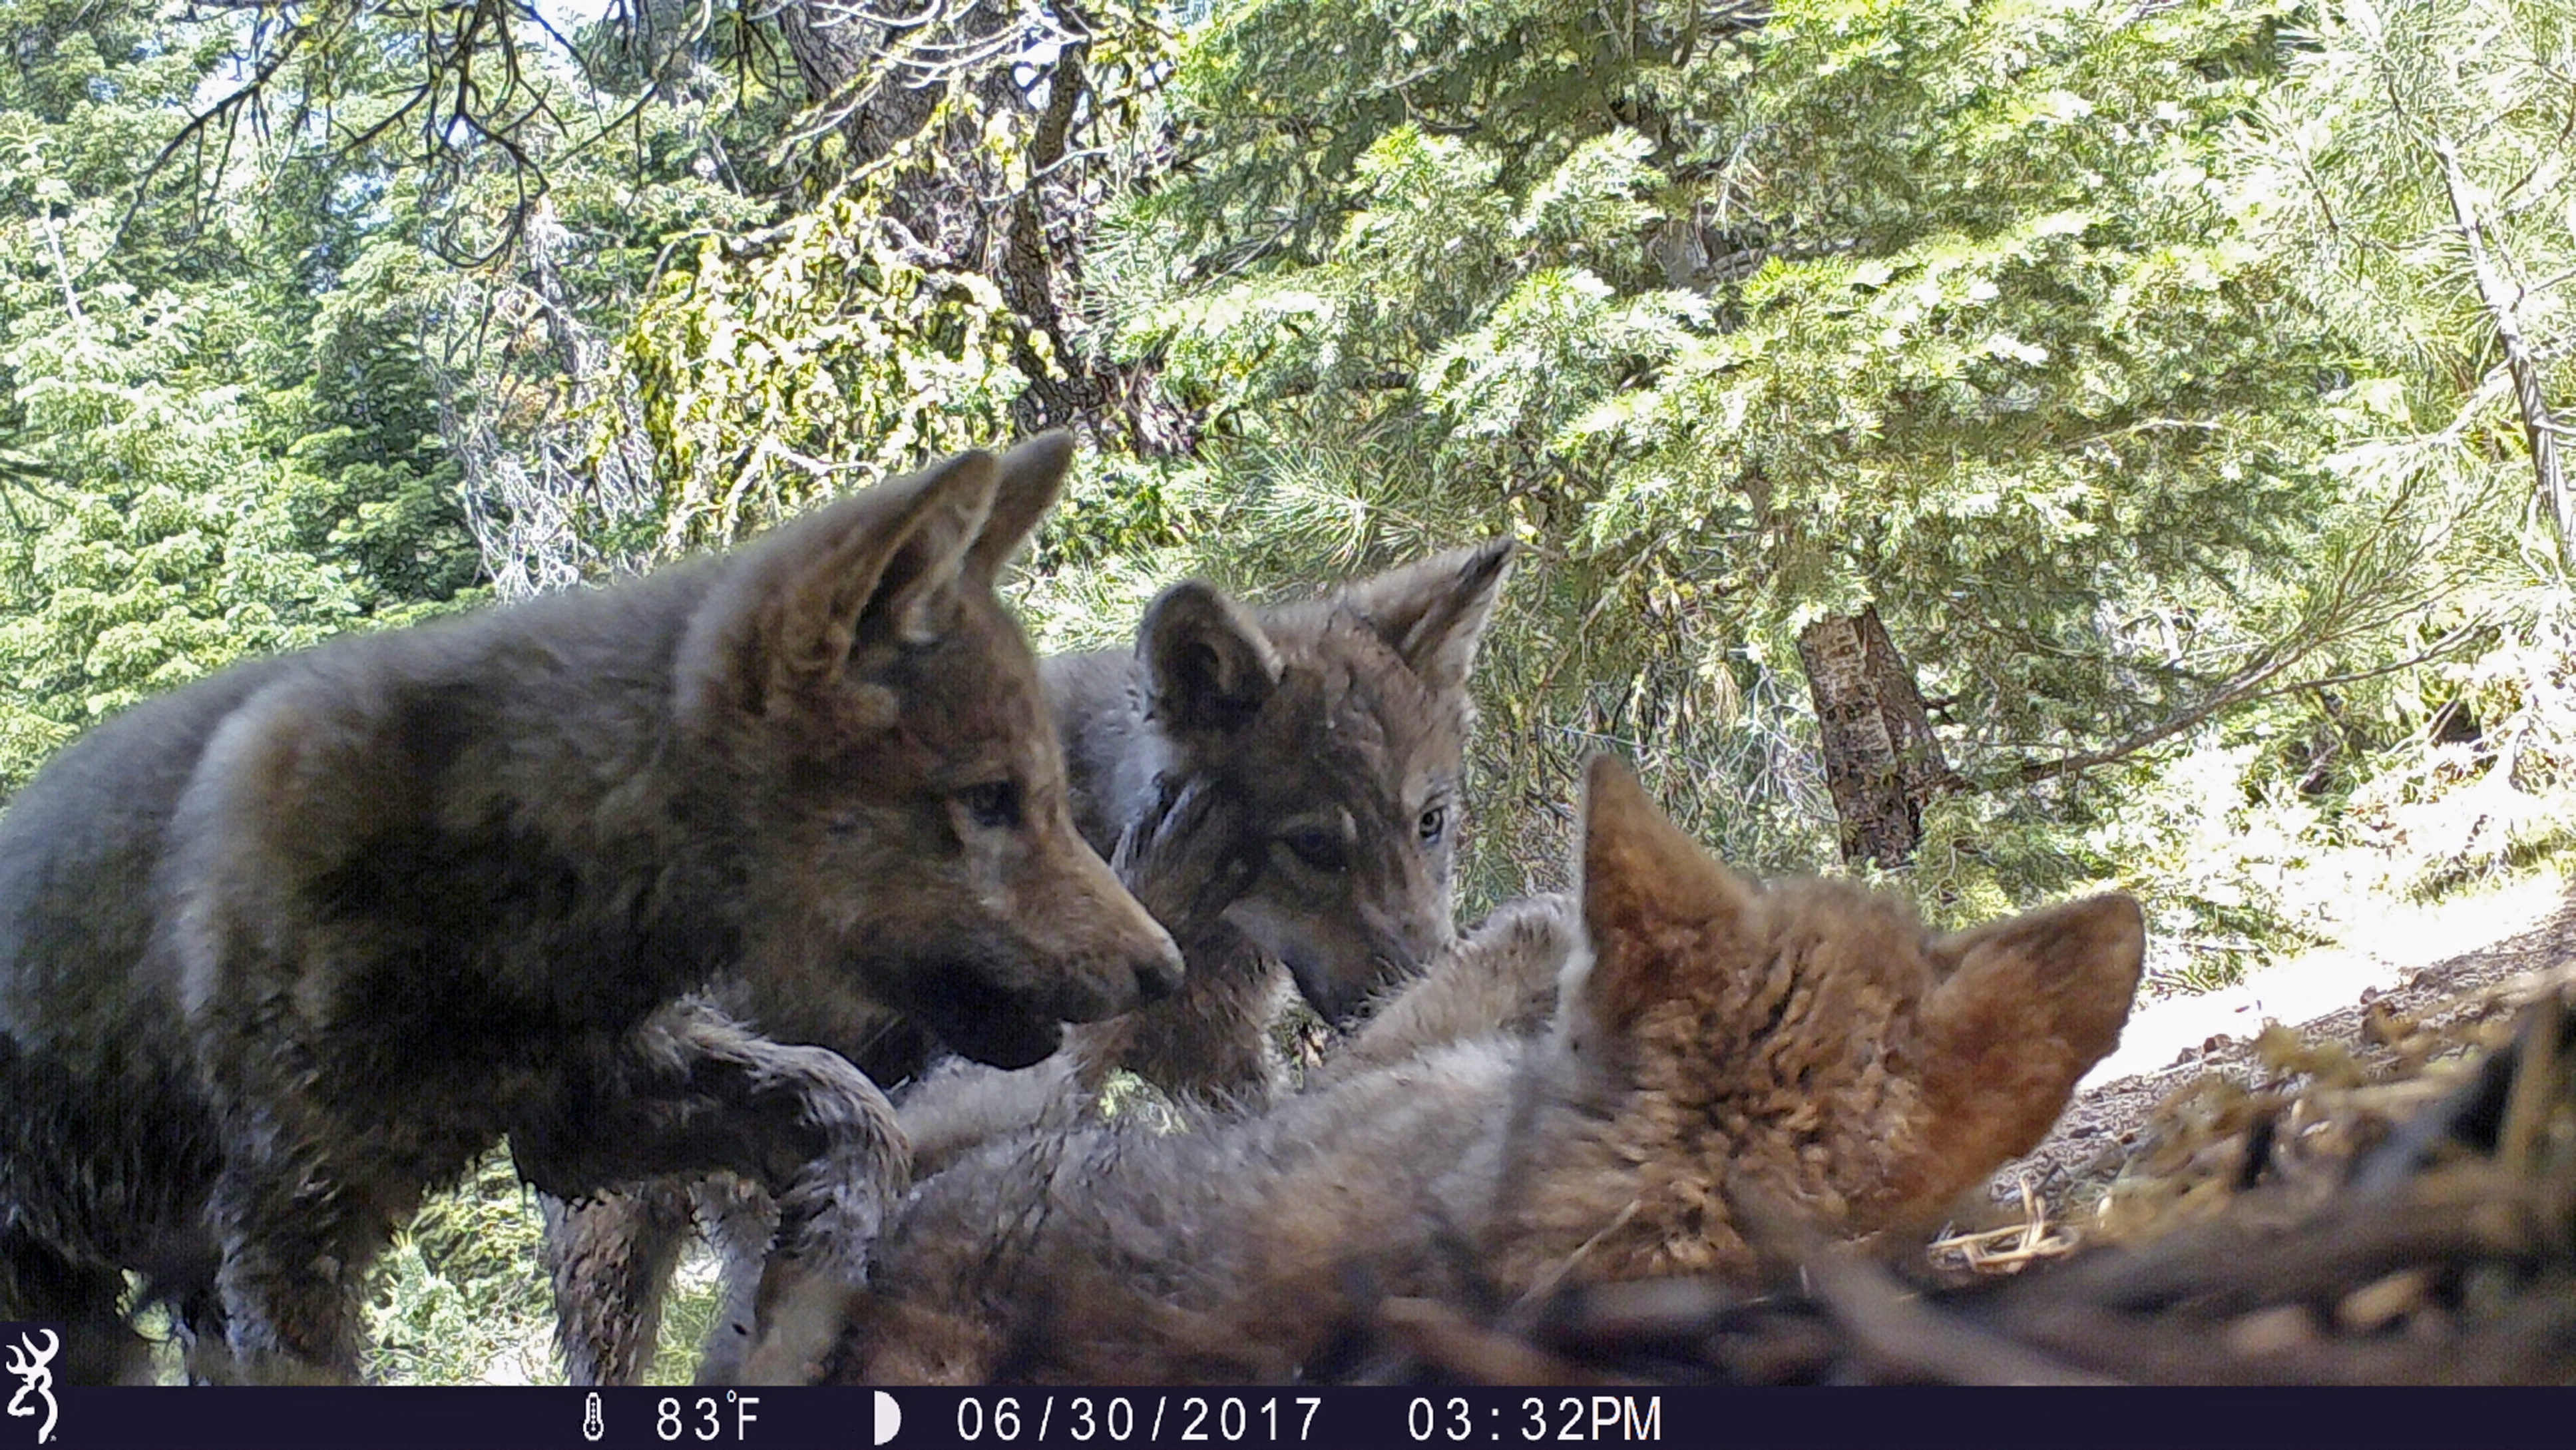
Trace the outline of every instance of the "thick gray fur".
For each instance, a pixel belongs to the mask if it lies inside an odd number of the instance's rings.
[[[1178,993],[1132,1014],[1069,1031],[1067,1053],[1022,1073],[952,1063],[917,1090],[897,1093],[920,1171],[934,1171],[986,1139],[1081,1109],[1116,1070],[1130,1070],[1195,1111],[1257,1109],[1277,1092],[1283,1071],[1267,1032],[1292,987],[1329,1020],[1346,1024],[1418,973],[1454,940],[1452,869],[1463,808],[1459,786],[1474,713],[1467,686],[1476,650],[1508,577],[1512,544],[1497,540],[1456,549],[1275,608],[1253,609],[1196,580],[1168,588],[1147,611],[1134,648],[1050,657],[1040,667],[1062,742],[1075,825],[1179,944],[1188,965]],[[659,1293],[631,1281],[668,1278],[669,1258],[623,1248],[612,1224],[559,1231],[554,1259],[562,1344],[574,1383],[635,1384],[653,1354]],[[885,1053],[876,1042],[833,1033],[828,1004],[752,992],[726,1001],[782,1038]],[[700,1382],[731,1382],[750,1344],[749,1295],[731,1281],[701,1356]],[[599,1210],[645,1229],[690,1216],[710,1222],[707,1194],[678,1183],[648,1189],[660,1202]],[[1295,850],[1299,833],[1320,833],[1334,858],[1324,870]],[[882,1068],[860,1059],[890,1089],[924,1063],[897,1059]],[[719,1256],[739,1264],[749,1256],[718,1241]]]
[[[63,749],[0,818],[0,1317],[69,1320],[63,1375],[76,1383],[140,1376],[144,1346],[118,1314],[126,1271],[140,1272],[192,1332],[197,1373],[257,1380],[348,1380],[362,1369],[361,1305],[370,1264],[427,1192],[507,1135],[524,1176],[561,1198],[672,1174],[735,1173],[764,1185],[784,1224],[767,1291],[857,1281],[867,1240],[909,1165],[885,1097],[840,1054],[759,1037],[690,991],[711,979],[755,980],[797,996],[803,983],[898,1006],[1002,1057],[1035,1061],[1069,1018],[1101,1016],[1171,988],[1180,966],[1169,941],[1071,831],[1025,641],[990,593],[991,567],[1054,496],[1061,441],[1000,461],[978,452],[825,508],[722,559],[241,666],[124,712]],[[989,777],[1010,779],[1028,802],[1019,830],[968,831],[954,788]]]

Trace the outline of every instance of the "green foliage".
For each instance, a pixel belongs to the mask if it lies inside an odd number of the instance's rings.
[[[1011,360],[1021,333],[991,282],[978,273],[929,266],[905,253],[879,228],[877,210],[845,196],[794,218],[752,244],[712,236],[698,243],[693,268],[670,276],[640,315],[627,343],[664,476],[664,552],[731,540],[822,495],[906,470],[921,459],[988,442],[1008,432],[1009,407],[1027,381]]]
[[[402,334],[314,297],[313,250],[366,245],[366,206],[318,192],[284,198],[225,191],[198,217],[173,202],[132,207],[137,161],[175,132],[193,92],[204,37],[115,6],[75,11],[28,5],[0,12],[0,31],[33,63],[0,89],[0,407],[22,470],[9,480],[4,501],[16,537],[0,578],[0,786],[21,782],[54,746],[101,716],[244,656],[297,647],[349,626],[398,622],[473,599],[476,560],[454,492],[456,472],[437,447],[416,350]]]
[[[2566,551],[2535,473],[2529,403],[2517,394],[2503,339],[2518,335],[2531,361],[2531,399],[2561,431],[2576,402],[2576,178],[2565,161],[2576,101],[2567,65],[2576,12],[2563,5],[2447,0],[2389,9],[2365,2],[2301,15],[2289,64],[2250,118],[2237,177],[2252,235],[2289,266],[2292,285],[2316,301],[2347,348],[2350,384],[2336,401],[2334,470],[2347,496],[2405,521],[2419,578],[2438,579],[2392,649],[2371,663],[2423,661],[2316,697],[2285,733],[2314,742],[2277,771],[2337,809],[2330,837],[2370,852],[2370,868],[2352,873],[2370,891],[2426,896],[2566,850],[2576,807],[2565,736],[2576,705],[2564,692],[2576,659],[2568,633]]]
[[[504,1149],[486,1155],[455,1189],[432,1196],[385,1256],[369,1317],[373,1343],[367,1374],[377,1383],[560,1383],[562,1371],[553,1340],[553,1312],[547,1277],[537,1269],[543,1226],[532,1196],[519,1182]]]
[[[263,32],[131,4],[0,0],[0,487],[0,789],[99,716],[232,661],[702,548],[937,453],[1074,417],[1093,443],[1013,588],[1043,649],[1120,645],[1155,590],[1191,572],[1266,599],[1492,534],[1521,540],[1524,562],[1482,656],[1467,908],[1562,884],[1579,761],[1600,748],[1628,753],[1690,831],[1755,871],[1829,868],[1836,835],[1796,640],[1806,624],[1874,604],[1914,667],[1960,789],[1930,804],[1907,885],[1943,925],[2106,885],[2148,904],[2159,984],[2183,990],[2354,928],[2360,899],[2437,895],[2576,847],[2576,613],[2534,461],[2532,407],[2576,415],[2575,5],[2569,0],[2428,0],[2420,5],[2002,0],[1231,1],[1181,35],[1141,4],[1027,11],[1001,49],[892,44],[826,97],[783,67],[778,19],[648,0],[553,47],[493,8],[299,3]],[[433,1207],[387,1263],[378,1372],[406,1380],[549,1372],[531,1209],[498,1158]],[[272,130],[215,125],[144,172],[249,54],[278,61]],[[673,1306],[659,1375],[681,1379],[713,1298],[701,1261]],[[482,111],[424,128],[420,96],[468,81]],[[920,97],[918,133],[880,134]],[[2518,393],[2505,340],[2533,359]]]
[[[177,359],[206,355],[212,335],[236,320],[220,295],[191,302],[165,294],[146,303],[103,286],[76,318],[43,332],[23,325],[0,361],[16,379],[15,404],[46,475],[9,499],[19,534],[0,592],[0,780],[22,781],[51,746],[94,719],[243,656],[302,646],[362,620],[397,621],[455,600],[472,576],[453,502],[394,464],[362,457],[330,470],[329,433],[286,445],[241,384],[199,386]]]
[[[1209,434],[1188,477],[1228,525],[1194,534],[1171,565],[1243,580],[1352,568],[1480,533],[1510,532],[1533,546],[1483,673],[1490,707],[1479,880],[1508,892],[1551,852],[1576,757],[1607,745],[1640,757],[1681,815],[1736,859],[1771,868],[1822,866],[1831,840],[1793,648],[1802,624],[1875,601],[1937,701],[1954,765],[1980,786],[2017,790],[2054,757],[2122,749],[2208,702],[2287,686],[2346,648],[2370,651],[2423,595],[2424,531],[2327,468],[2347,352],[2248,224],[2260,209],[2228,179],[2247,116],[2278,75],[2278,11],[2238,6],[1786,4],[1755,28],[1691,7],[1458,14],[1255,2],[1220,16],[1183,65],[1181,110],[1198,142],[1184,176],[1112,222],[1091,270],[1125,345],[1207,418]],[[2047,814],[2006,800],[1981,808],[2013,820]]]
[[[2334,311],[2336,321],[2389,380],[2373,401],[2379,425],[2366,435],[2382,445],[2413,438],[2420,446],[2367,460],[2373,468],[2438,472],[2454,488],[2500,483],[2529,488],[2529,456],[2497,346],[2497,319],[2479,297],[2458,207],[2470,208],[2484,246],[2514,289],[2514,320],[2542,365],[2546,395],[2562,413],[2576,402],[2576,175],[2567,162],[2576,98],[2568,68],[2576,17],[2565,5],[2459,0],[2387,8],[2365,1],[2304,17],[2303,52],[2280,86],[2264,95],[2247,172],[2268,233],[2301,269],[2300,284]],[[2457,153],[2463,187],[2455,200],[2438,153],[2446,145]]]
[[[658,554],[728,541],[830,493],[860,487],[938,454],[1007,437],[1033,416],[1032,391],[1080,392],[1090,340],[1081,320],[1052,317],[1055,277],[1077,262],[1057,249],[1078,238],[1100,196],[1131,168],[1154,75],[1165,66],[1169,38],[1153,8],[1123,3],[1090,9],[1081,20],[1079,120],[1056,119],[1014,84],[965,72],[907,79],[894,70],[875,84],[929,86],[937,98],[922,125],[767,228],[708,228],[687,239],[625,333],[625,357],[660,480]],[[850,140],[833,133],[818,144],[828,175]],[[1064,156],[1068,125],[1090,143]]]

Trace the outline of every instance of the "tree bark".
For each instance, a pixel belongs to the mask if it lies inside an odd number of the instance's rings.
[[[915,84],[893,53],[920,29],[890,26],[865,6],[822,0],[792,0],[778,11],[780,34],[797,67],[811,105],[827,113],[844,108],[837,124],[849,148],[839,165],[845,173],[877,160],[923,128],[940,98],[938,87]],[[953,19],[952,28],[961,27],[981,10],[971,5]],[[881,65],[886,71],[870,80],[866,72]]]
[[[1910,663],[1898,652],[1872,605],[1856,615],[1821,618],[1801,632],[1798,645],[1821,731],[1828,781],[1839,819],[1841,852],[1846,862],[1872,861],[1889,869],[1908,863],[1921,839],[1921,810],[1955,781],[1934,733]]]
[[[787,0],[778,14],[782,37],[795,62],[819,128],[837,131],[846,144],[834,168],[844,176],[881,161],[921,135],[946,97],[964,95],[978,102],[925,141],[925,165],[880,190],[875,203],[910,243],[948,267],[987,276],[1021,325],[1011,359],[1029,381],[1012,409],[1021,431],[1085,424],[1105,437],[1117,430],[1142,457],[1185,452],[1195,438],[1185,415],[1150,388],[1147,365],[1116,362],[1078,347],[1082,324],[1067,302],[1078,290],[1079,243],[1090,227],[1099,186],[1063,169],[1084,150],[1076,133],[1094,102],[1090,62],[1096,24],[1077,0],[1048,0],[1046,10],[1062,45],[1046,69],[1043,104],[1033,116],[1015,181],[979,152],[983,139],[972,112],[994,117],[1026,107],[1035,96],[1014,74],[1026,50],[1009,42],[1028,17],[997,0],[937,0],[925,5],[857,0]]]
[[[1098,379],[1071,352],[1071,334],[1057,302],[1056,289],[1064,268],[1050,246],[1047,208],[1043,205],[1043,176],[1065,156],[1070,129],[1086,82],[1087,41],[1076,40],[1061,49],[1049,78],[1049,100],[1034,129],[1026,156],[1030,180],[1010,208],[997,277],[1004,299],[1033,331],[1047,338],[1053,358],[1041,357],[1026,335],[1018,345],[1015,361],[1030,381],[1014,412],[1022,431],[1035,432],[1097,416],[1102,397]]]
[[[2450,137],[2437,131],[2429,143],[2442,167],[2446,192],[2458,233],[2465,243],[2479,299],[2498,335],[2531,454],[2537,500],[2548,517],[2561,568],[2576,569],[2576,513],[2557,448],[2557,436],[2566,429],[2547,404],[2539,365],[2519,325],[2517,292],[2509,286],[2491,256],[2469,182]]]

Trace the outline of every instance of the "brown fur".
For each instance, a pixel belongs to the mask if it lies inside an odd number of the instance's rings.
[[[1497,1034],[1526,1038],[1542,1031],[1555,1014],[1562,966],[1578,944],[1574,902],[1560,896],[1540,896],[1506,904],[1440,953],[1420,977],[1388,992],[1357,1028],[1334,1043],[1324,1060],[1304,1073],[1304,1091],[1312,1092],[1459,1042]],[[1002,1074],[959,1062],[944,1063],[897,1103],[898,1119],[913,1148],[917,1173],[926,1179],[988,1142],[1036,1127],[1070,1128],[1081,1122],[1087,1102],[1068,1054],[1034,1068]]]
[[[1171,943],[1072,830],[1057,749],[1026,643],[991,591],[992,572],[1052,499],[1066,454],[1058,438],[999,459],[977,452],[819,510],[732,554],[621,583],[242,666],[126,712],[63,750],[0,818],[0,1316],[71,1319],[66,1376],[103,1377],[132,1369],[135,1340],[117,1318],[122,1269],[151,1274],[205,1343],[229,1344],[229,1373],[288,1379],[353,1377],[367,1268],[422,1195],[507,1133],[523,1174],[560,1197],[671,1173],[738,1172],[766,1184],[784,1220],[771,1288],[848,1280],[907,1159],[884,1098],[838,1055],[759,1038],[687,992],[714,977],[877,1000],[996,1060],[1031,1062],[1054,1048],[1063,1018],[1098,1018],[1170,989],[1180,968]]]
[[[2113,1047],[2139,975],[2144,938],[2136,905],[2118,895],[2071,903],[1960,937],[1927,940],[1908,905],[1840,881],[1748,884],[1708,858],[1656,811],[1624,766],[1604,758],[1590,772],[1581,863],[1583,935],[1554,1025],[1538,1040],[1501,1035],[1442,1046],[1287,1101],[1270,1114],[1161,1137],[1106,1126],[998,1143],[917,1188],[876,1248],[870,1289],[858,1298],[835,1375],[845,1381],[1029,1379],[1102,1382],[1269,1379],[1310,1371],[1363,1290],[1399,1295],[1523,1294],[1559,1279],[1621,1279],[1683,1271],[1745,1276],[1757,1266],[1729,1202],[1730,1181],[1796,1204],[1837,1234],[1863,1235],[1937,1207],[2039,1137],[2084,1068]]]
[[[1134,649],[1052,658],[1042,665],[1066,751],[1075,822],[1182,947],[1189,969],[1172,999],[1075,1033],[1065,1059],[1017,1074],[948,1066],[908,1097],[906,1131],[932,1170],[988,1137],[1025,1127],[1127,1068],[1197,1106],[1246,1107],[1267,1100],[1281,1072],[1266,1032],[1291,982],[1321,1013],[1345,1020],[1373,994],[1410,977],[1452,938],[1452,872],[1473,654],[1508,574],[1510,544],[1495,540],[1339,586],[1310,601],[1257,611],[1196,580],[1172,586],[1146,612]],[[667,1277],[675,1243],[649,1255],[617,1242],[613,1225],[567,1225],[553,1235],[559,1316],[569,1372],[576,1383],[633,1383],[652,1354],[656,1295],[626,1279]],[[887,1085],[923,1070],[919,1041],[811,990],[791,995],[728,987],[725,1004],[779,1037],[840,1049]],[[667,1202],[598,1210],[641,1226],[685,1216],[688,1196],[701,1222],[748,1224],[730,1192],[668,1184],[648,1190]],[[700,1366],[702,1380],[728,1379],[748,1342],[750,1295],[734,1274]],[[748,1262],[738,1247],[719,1243],[731,1262]]]

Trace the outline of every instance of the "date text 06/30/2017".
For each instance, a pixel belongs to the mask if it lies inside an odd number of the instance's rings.
[[[1148,1396],[1005,1396],[990,1400],[972,1394],[957,1402],[955,1432],[961,1442],[1185,1443],[1189,1442],[1294,1444],[1310,1442],[1322,1401],[1320,1396],[1247,1397],[1155,1394]],[[1413,1442],[1650,1442],[1662,1440],[1661,1396],[1652,1395],[1530,1396],[1515,1404],[1415,1396],[1407,1403],[1404,1427]]]

